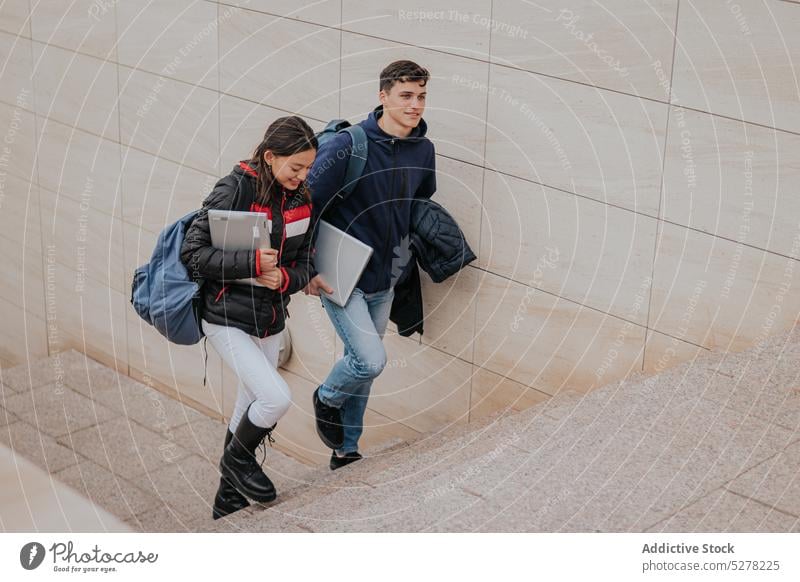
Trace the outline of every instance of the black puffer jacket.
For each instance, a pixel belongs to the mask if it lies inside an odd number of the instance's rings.
[[[211,323],[236,327],[251,335],[262,337],[279,333],[284,327],[290,295],[305,287],[309,279],[312,249],[310,224],[311,208],[299,191],[284,191],[282,196],[273,200],[269,206],[261,206],[255,201],[256,170],[242,161],[229,175],[219,180],[203,203],[202,209],[188,230],[181,251],[181,259],[191,275],[204,279],[202,303],[202,317]],[[257,251],[223,251],[212,246],[207,213],[208,209],[215,209],[265,212],[270,222],[270,239],[272,248],[279,249],[278,266],[283,270],[283,282],[280,290],[240,283],[232,280],[259,276],[260,270]]]
[[[412,205],[410,242],[416,258],[420,265],[435,283],[442,282],[477,258],[468,244],[463,233],[455,220],[444,207],[432,200],[416,199]]]
[[[424,317],[419,266],[436,282],[442,282],[476,259],[476,255],[472,251],[455,219],[440,204],[428,199],[415,199],[412,204],[411,215],[410,248],[409,261],[405,266],[394,287],[395,291],[389,319],[398,325],[398,333],[402,336],[409,336],[416,332],[422,334]]]

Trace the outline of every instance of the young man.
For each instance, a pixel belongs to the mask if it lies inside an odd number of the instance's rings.
[[[381,72],[378,96],[381,104],[360,123],[368,137],[368,155],[365,169],[354,190],[340,203],[335,202],[335,194],[344,187],[345,173],[351,147],[351,136],[343,131],[321,146],[307,182],[311,190],[315,221],[322,216],[333,225],[372,247],[373,254],[345,307],[340,307],[318,292],[331,290],[318,274],[311,280],[305,292],[321,296],[321,302],[344,346],[344,354],[314,394],[317,433],[326,445],[334,450],[329,464],[333,470],[362,458],[358,451],[358,442],[363,430],[363,419],[372,383],[387,364],[383,341],[394,293],[393,260],[409,235],[411,202],[415,197],[429,198],[436,189],[434,145],[425,137],[427,127],[423,117],[429,72],[414,62],[402,60],[391,63]]]

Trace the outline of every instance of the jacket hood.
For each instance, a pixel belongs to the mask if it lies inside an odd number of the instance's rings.
[[[257,178],[258,163],[253,163],[252,160],[243,160],[234,166],[232,172],[239,178],[246,176],[254,180]],[[294,190],[287,190],[281,186],[281,191],[283,195],[289,198],[300,194],[301,188],[298,188]]]
[[[383,114],[383,105],[378,105],[361,124],[370,140],[377,142],[387,141],[392,139],[409,140],[414,140],[424,138],[427,132],[427,125],[424,119],[420,117],[420,122],[411,132],[406,138],[398,138],[387,133],[379,126],[378,121]]]
[[[254,178],[257,177],[257,164],[253,164],[250,160],[243,160],[236,164],[233,169],[233,173],[241,175],[244,174],[248,175]]]

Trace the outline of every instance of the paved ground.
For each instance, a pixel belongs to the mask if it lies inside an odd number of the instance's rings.
[[[334,474],[325,467],[310,468],[270,448],[264,468],[276,483],[280,498],[268,506],[256,505],[221,521],[210,520],[210,505],[217,483],[217,466],[225,426],[73,351],[28,367],[3,370],[0,415],[0,440],[136,529],[151,531],[748,531],[800,532],[800,331],[796,330],[742,354],[713,354],[648,378],[639,375],[583,395],[565,392],[524,412],[502,414],[411,442],[397,442]]]
[[[73,350],[35,363],[3,370],[0,400],[0,440],[17,454],[32,461],[59,481],[66,484],[136,529],[147,531],[193,531],[210,520],[211,505],[218,480],[217,467],[225,433],[225,425],[173,400],[161,393],[102,365]],[[312,469],[270,448],[264,466],[279,488],[288,488]]]

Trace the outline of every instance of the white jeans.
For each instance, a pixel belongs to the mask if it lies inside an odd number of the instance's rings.
[[[238,328],[214,324],[202,319],[202,328],[211,343],[222,359],[237,375],[239,379],[236,403],[229,425],[230,430],[235,433],[241,418],[250,405],[248,418],[255,425],[264,428],[272,427],[288,410],[291,404],[291,396],[290,389],[277,370],[280,342],[280,335],[261,338],[251,336]]]

